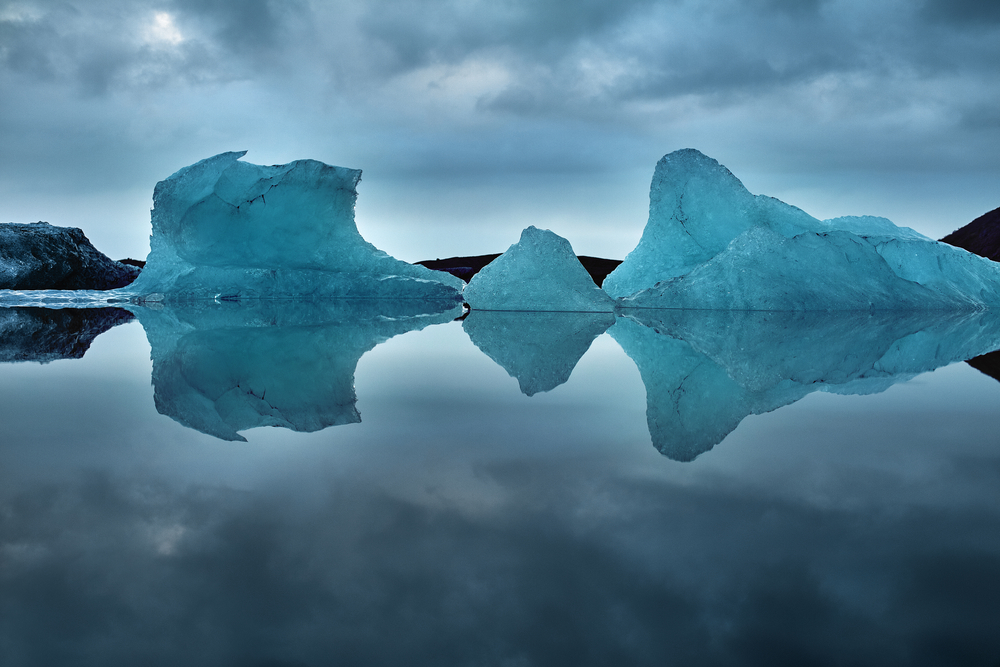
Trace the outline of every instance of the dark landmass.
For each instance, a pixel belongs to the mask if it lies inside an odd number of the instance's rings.
[[[623,260],[601,258],[586,256],[578,256],[578,258],[598,286],[602,286],[605,277],[621,264]]]
[[[441,259],[420,261],[415,263],[430,269],[449,273],[467,282],[484,267],[500,256],[500,253],[476,256],[456,257]]]
[[[0,362],[34,361],[44,363],[59,359],[81,359],[96,337],[114,327],[132,320],[134,315],[125,310],[111,307],[87,309],[54,309],[34,307],[20,308],[0,308]]]
[[[467,282],[484,267],[500,256],[500,253],[494,254],[420,261],[415,263],[431,269],[447,272]],[[600,258],[588,256],[578,256],[579,260],[598,286],[602,285],[604,278],[620,264],[622,260]]]
[[[139,274],[140,268],[112,260],[95,248],[79,228],[56,227],[45,222],[23,224],[15,223],[0,224],[0,289],[23,290],[105,290],[123,287],[131,283]]]
[[[1000,350],[976,357],[966,361],[966,363],[988,376],[1000,381]]]
[[[961,228],[944,237],[941,241],[995,261],[1000,261],[1000,207],[983,215]]]
[[[140,269],[144,268],[146,262],[143,260],[138,260],[131,258],[124,258],[126,259],[116,260],[120,263],[136,267]]]

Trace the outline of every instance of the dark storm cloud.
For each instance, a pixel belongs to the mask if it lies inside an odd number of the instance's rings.
[[[174,0],[173,5],[167,5],[187,20],[195,20],[207,26],[216,43],[228,52],[259,61],[285,49],[293,42],[305,38],[315,38],[310,32],[312,14],[307,2],[295,0]]]
[[[1000,3],[980,0],[926,0],[923,9],[924,15],[932,21],[940,20],[970,27],[978,26],[985,29],[1000,24]]]
[[[71,657],[106,664],[242,664],[284,659],[285,664],[423,664],[704,664],[986,664],[1000,649],[992,631],[1000,620],[998,578],[1000,544],[990,536],[997,517],[963,508],[879,513],[816,508],[733,490],[700,491],[651,482],[608,482],[564,462],[540,467],[537,462],[483,466],[478,476],[505,489],[504,505],[478,514],[447,503],[418,504],[358,483],[333,481],[319,503],[306,505],[279,494],[195,488],[177,492],[154,480],[123,482],[104,475],[86,475],[71,483],[18,490],[7,484],[0,499],[0,644],[16,664],[65,664]],[[587,508],[602,497],[597,513]]]
[[[295,41],[288,24],[301,19],[295,28],[298,33],[308,32],[309,9],[300,3],[287,2],[279,12],[267,0],[196,2],[187,0],[159,3],[125,3],[114,0],[97,1],[84,4],[48,2],[11,6],[0,18],[0,66],[13,73],[45,82],[75,82],[85,94],[101,95],[115,89],[154,88],[182,83],[199,85],[255,76],[274,65],[275,55]],[[172,40],[172,30],[178,31],[179,38]],[[169,21],[157,27],[157,19]]]
[[[700,97],[712,105],[736,106],[769,91],[793,90],[828,77],[869,77],[889,83],[912,74],[924,79],[948,73],[966,76],[991,69],[1000,58],[1000,45],[986,26],[999,17],[990,3],[897,3],[874,8],[842,0],[756,0],[716,3],[676,0],[630,0],[626,2],[464,2],[433,0],[379,2],[352,8],[351,3],[311,4],[307,2],[184,0],[153,4],[107,1],[85,4],[41,3],[31,12],[5,12],[0,27],[4,45],[0,61],[5,69],[38,80],[75,80],[85,92],[98,94],[121,87],[205,84],[244,79],[259,82],[294,71],[315,71],[315,80],[334,82],[336,96],[349,97],[396,85],[400,76],[435,67],[459,68],[468,63],[490,63],[506,72],[506,79],[481,95],[476,111],[522,115],[555,114],[593,119],[622,114],[622,103]],[[153,22],[159,12],[184,39],[157,44]],[[979,25],[978,31],[958,31],[943,24]],[[860,93],[841,86],[844,104]]]
[[[381,44],[391,54],[390,67],[397,72],[437,62],[456,63],[477,52],[498,49],[509,49],[533,59],[559,58],[566,49],[582,39],[594,38],[614,30],[640,9],[656,4],[654,0],[627,0],[618,4],[589,0],[576,3],[554,0],[531,2],[524,0],[501,3],[479,0],[472,2],[395,0],[370,6],[358,22],[361,30]]]
[[[610,105],[633,96],[655,99],[792,85],[832,73],[879,72],[910,62],[933,71],[971,49],[996,55],[997,45],[961,34],[967,45],[952,54],[957,37],[943,37],[935,31],[940,20],[979,23],[997,18],[989,3],[929,3],[918,11],[908,4],[898,4],[893,27],[879,24],[884,17],[848,4],[815,0],[760,0],[718,3],[642,0],[624,2],[454,2],[434,0],[377,2],[352,13],[347,5],[331,4],[320,10],[305,2],[175,0],[156,4],[124,3],[109,1],[85,4],[43,3],[16,21],[9,12],[0,24],[4,45],[2,63],[10,70],[44,79],[75,76],[89,92],[103,92],[117,85],[184,80],[192,83],[254,77],[305,65],[324,70],[339,81],[367,88],[404,73],[435,65],[459,65],[473,58],[493,60],[508,68],[515,82],[491,95],[479,108],[532,113],[556,104],[563,111],[586,96]],[[185,39],[169,49],[158,49],[139,38],[157,12],[168,12]]]
[[[734,167],[828,178],[831,171],[870,172],[854,181],[870,188],[872,172],[903,169],[983,172],[993,169],[1000,140],[994,109],[1000,107],[1000,91],[993,83],[1000,60],[1000,25],[984,3],[834,0],[631,0],[620,2],[437,0],[366,2],[294,0],[34,1],[0,2],[0,131],[5,139],[0,188],[21,195],[11,219],[51,218],[23,194],[37,188],[65,193],[151,190],[153,183],[185,164],[225,150],[251,148],[251,160],[284,161],[304,156],[365,168],[367,177],[428,177],[445,190],[461,182],[495,183],[498,174],[640,173],[669,150],[693,145]],[[870,211],[899,219],[899,206]],[[984,193],[971,207],[979,211],[991,208]],[[907,214],[912,210],[906,192],[896,194]]]

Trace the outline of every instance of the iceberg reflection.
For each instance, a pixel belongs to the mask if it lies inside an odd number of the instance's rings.
[[[577,364],[596,338],[614,324],[616,317],[611,313],[484,311],[472,310],[463,322],[463,328],[476,346],[518,381],[522,393],[528,396],[549,391],[566,382]]]
[[[297,431],[313,432],[330,426],[360,422],[354,387],[354,371],[362,355],[390,337],[456,318],[462,311],[460,305],[449,309],[426,302],[372,300],[264,301],[224,303],[197,302],[182,306],[134,309],[149,339],[153,364],[152,377],[156,410],[186,426],[225,440],[246,441],[238,432],[261,426],[278,426]]]
[[[947,364],[969,359],[1000,348],[1000,315],[991,311],[968,314],[948,312],[823,312],[630,310],[608,331],[638,367],[647,392],[647,421],[653,444],[662,454],[679,461],[690,461],[722,441],[746,416],[773,411],[818,390],[844,394],[868,394],[882,392],[892,385]]]

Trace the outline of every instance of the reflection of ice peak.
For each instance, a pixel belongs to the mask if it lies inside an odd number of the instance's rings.
[[[474,311],[463,321],[463,328],[476,346],[517,380],[522,392],[528,396],[548,391],[566,382],[579,360],[589,348],[594,339],[614,323],[614,315],[610,313],[520,312]]]
[[[720,442],[748,415],[765,413],[794,402],[817,390],[846,394],[879,393],[894,384],[946,364],[967,359],[1000,347],[1000,317],[995,313],[871,313],[859,312],[835,313],[647,310],[631,311],[608,331],[636,363],[647,391],[647,421],[654,446],[670,458],[688,462]]]
[[[152,349],[154,397],[157,410],[186,426],[226,440],[246,440],[237,432],[260,426],[276,426],[308,432],[361,420],[355,406],[354,372],[362,354],[395,335],[452,320],[462,309],[436,310],[426,303],[377,300],[329,300],[320,302],[288,301],[262,301],[216,304],[210,302],[158,309],[136,308],[136,314],[145,328]]]

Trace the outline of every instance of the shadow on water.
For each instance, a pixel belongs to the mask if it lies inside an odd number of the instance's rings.
[[[629,310],[618,314],[472,311],[461,325],[475,346],[517,380],[522,393],[529,396],[554,390],[565,382],[597,336],[607,331],[637,366],[647,394],[647,422],[653,446],[672,460],[691,461],[726,438],[746,416],[776,410],[818,390],[842,394],[872,394],[941,366],[964,360],[987,373],[996,367],[994,350],[1000,349],[1000,315],[992,312],[784,312]],[[151,347],[155,409],[183,425],[225,440],[246,440],[238,432],[266,425],[308,432],[359,421],[353,377],[361,355],[395,335],[454,320],[462,308],[419,301],[329,300],[297,301],[202,302],[185,305],[129,306],[144,328]],[[0,361],[42,361],[82,357],[95,336],[134,317],[131,312],[115,308],[72,309],[4,308],[0,310]]]

